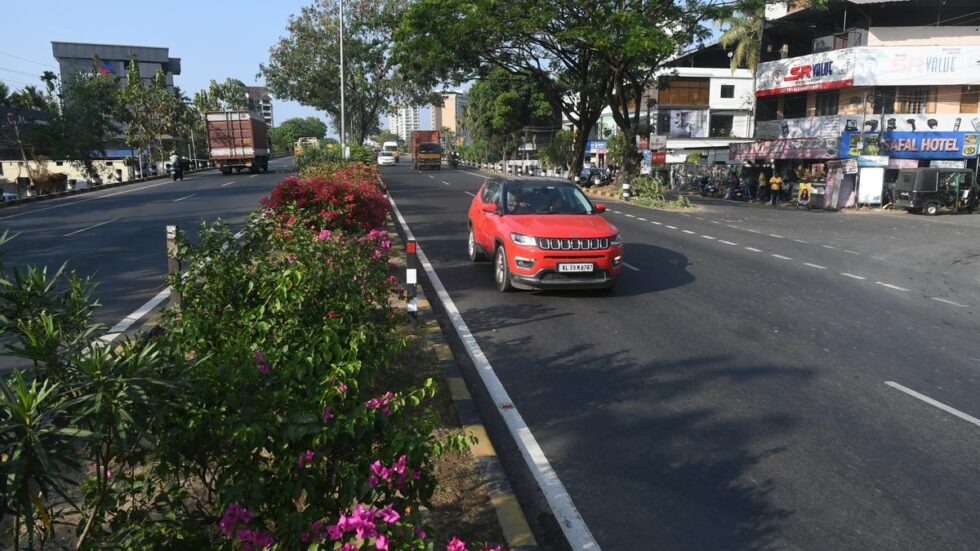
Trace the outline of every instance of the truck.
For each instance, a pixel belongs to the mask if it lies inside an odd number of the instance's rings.
[[[295,143],[293,152],[295,156],[299,156],[305,149],[312,148],[314,149],[320,147],[320,142],[318,138],[314,137],[299,137]]]
[[[441,136],[438,130],[421,130],[412,132],[412,141],[413,169],[420,170],[426,168],[441,170],[441,165],[442,150],[441,143]]]
[[[269,141],[267,124],[258,115],[246,110],[239,111],[214,111],[206,113],[206,125],[208,144],[211,159],[219,170],[226,175],[247,169],[251,172],[267,171],[268,167],[271,145]]]

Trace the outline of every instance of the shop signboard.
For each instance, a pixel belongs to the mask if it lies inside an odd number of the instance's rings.
[[[889,160],[887,168],[892,169],[900,169],[917,168],[919,164],[918,159],[903,159],[889,158]]]
[[[649,139],[647,135],[637,134],[636,139],[637,149],[641,150],[641,151],[649,149]]]
[[[974,45],[957,46],[853,47],[856,54],[853,77],[853,86],[899,86],[927,84],[931,86],[942,85],[956,85],[980,82],[980,46]]]
[[[886,168],[889,164],[889,157],[885,156],[871,155],[861,155],[857,157],[857,163],[859,167],[875,167]]]
[[[757,88],[756,95],[760,97],[781,94],[797,93],[813,90],[824,90],[844,88],[853,86],[854,76],[855,55],[853,47],[852,49],[837,50],[778,60],[760,64],[757,71]]]
[[[952,168],[956,169],[961,168],[966,168],[967,166],[966,160],[932,160],[929,164],[930,167],[937,168]]]
[[[841,164],[845,174],[857,174],[859,170],[859,166],[856,159],[844,159]]]
[[[886,155],[893,158],[920,159],[961,159],[977,157],[980,134],[955,132],[886,132],[879,134],[866,134],[843,132],[840,142],[840,158],[856,157],[862,154],[869,155]]]
[[[844,117],[836,116],[827,116],[787,119],[761,121],[757,122],[756,127],[755,137],[762,139],[775,139],[809,137],[834,137],[839,136],[842,129],[841,123]]]
[[[654,150],[665,149],[667,142],[667,136],[661,135],[651,134],[649,138],[649,149]]]
[[[654,165],[661,165],[666,164],[667,157],[667,153],[663,151],[651,151],[651,163]]]
[[[816,137],[814,138],[802,138],[767,140],[761,140],[750,143],[734,143],[729,146],[729,156],[731,160],[780,159],[838,159],[840,139],[833,137]]]
[[[606,153],[607,141],[588,141],[586,147],[586,151],[589,153],[597,153],[602,154]]]

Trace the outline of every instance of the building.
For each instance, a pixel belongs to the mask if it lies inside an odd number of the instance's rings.
[[[260,114],[263,119],[270,127],[274,126],[272,98],[267,87],[249,86],[247,89],[249,96],[249,110],[256,113]]]
[[[467,104],[468,95],[461,92],[448,92],[441,94],[443,106],[431,106],[431,128],[437,130],[447,128],[452,131],[457,138],[461,137],[461,118]]]
[[[749,164],[765,174],[776,173],[813,184],[824,205],[833,208],[882,203],[884,183],[894,178],[900,168],[935,166],[976,168],[980,137],[980,13],[974,0],[832,0],[828,10],[797,9],[766,25],[757,75],[755,143],[732,145],[731,159]]]
[[[396,112],[390,115],[390,126],[391,132],[399,136],[403,141],[410,142],[412,133],[420,128],[420,109],[416,106],[408,106],[406,107],[399,107]]]
[[[167,86],[171,89],[174,85],[173,77],[181,72],[181,59],[169,57],[169,48],[137,46],[59,42],[52,41],[52,54],[58,62],[62,81],[71,74],[97,72],[107,76],[112,75],[119,78],[120,87],[125,86],[127,75],[127,67],[132,57],[139,65],[140,77],[146,81],[151,81],[160,70],[165,73]]]

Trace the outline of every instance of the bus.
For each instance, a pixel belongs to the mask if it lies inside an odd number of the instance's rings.
[[[387,141],[382,144],[382,151],[391,152],[395,159],[396,164],[400,161],[400,153],[398,147],[398,143],[395,141]]]
[[[301,137],[295,142],[294,149],[294,155],[299,156],[305,148],[314,148],[319,147],[320,143],[318,138],[314,137]]]

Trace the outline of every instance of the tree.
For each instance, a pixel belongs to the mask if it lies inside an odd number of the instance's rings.
[[[61,112],[52,126],[56,129],[58,135],[55,157],[74,161],[84,167],[89,176],[95,177],[99,175],[92,160],[105,154],[106,144],[117,135],[120,129],[115,118],[118,112],[119,92],[115,79],[97,74],[78,74],[67,77],[61,84],[60,90],[61,104]]]
[[[0,105],[6,106],[10,106],[10,90],[8,86],[4,82],[0,82]]]
[[[35,86],[31,85],[25,87],[20,90],[15,92],[10,95],[10,105],[15,108],[27,110],[35,110],[48,112],[52,112],[55,107],[50,97]]]
[[[396,134],[387,129],[382,129],[377,133],[372,138],[376,143],[381,144],[392,141],[397,142],[401,142],[400,137]]]
[[[573,171],[580,171],[590,132],[602,112],[611,86],[609,64],[589,45],[606,41],[617,30],[595,26],[596,2],[575,0],[506,0],[474,2],[470,0],[417,0],[410,5],[395,36],[396,57],[406,74],[418,82],[434,87],[444,82],[461,83],[499,67],[515,77],[531,78],[536,81],[546,98],[575,126]]]
[[[456,134],[450,128],[443,126],[440,131],[441,137],[446,149],[452,151],[456,149]]]
[[[277,151],[292,151],[295,143],[300,137],[314,137],[320,139],[325,137],[327,129],[327,125],[322,121],[315,117],[309,116],[305,118],[293,118],[285,120],[275,127],[270,130],[270,137],[272,141],[273,149]]]
[[[572,131],[563,129],[558,131],[554,134],[550,143],[541,152],[540,157],[543,165],[547,168],[558,168],[565,170],[574,162],[573,135]]]
[[[760,59],[761,44],[764,21],[764,8],[760,8],[753,11],[745,12],[739,12],[720,21],[720,23],[725,29],[719,40],[720,45],[732,53],[730,64],[732,73],[740,67],[746,67],[754,74],[758,66]]]
[[[361,144],[366,137],[379,129],[379,118],[400,104],[426,104],[432,101],[431,89],[415,85],[405,80],[401,70],[389,54],[393,28],[402,13],[404,3],[400,0],[364,0],[348,3],[345,8],[344,47],[344,85],[346,124],[352,143]],[[286,34],[270,50],[268,63],[260,65],[260,75],[264,77],[269,88],[278,97],[294,100],[326,112],[331,116],[334,126],[339,132],[340,102],[339,0],[318,0],[290,18]]]
[[[177,114],[180,109],[179,104],[182,103],[173,92],[167,88],[165,73],[158,71],[150,83],[144,83],[139,73],[138,63],[132,57],[127,65],[127,83],[120,93],[120,120],[126,124],[126,140],[129,145],[141,151],[149,150],[152,159],[153,146],[156,146],[157,153],[156,158],[161,159],[165,157],[163,145],[163,136],[169,132],[174,132],[177,126]]]

